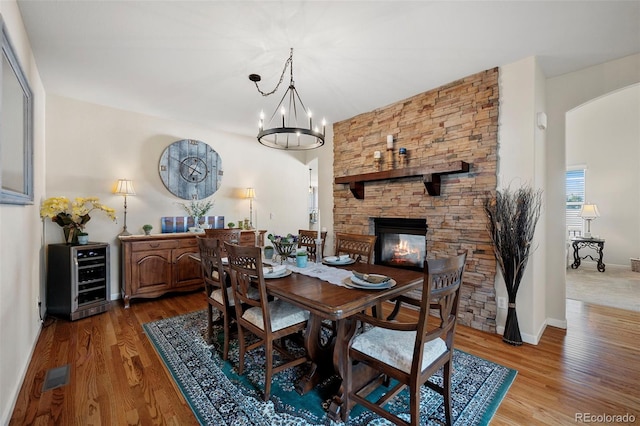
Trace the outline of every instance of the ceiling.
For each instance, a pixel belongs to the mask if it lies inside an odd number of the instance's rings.
[[[117,108],[199,124],[214,129],[255,137],[259,111],[271,114],[287,86],[289,73],[276,95],[262,97],[247,76],[253,72],[262,75],[261,90],[275,89],[292,46],[294,50],[294,82],[306,106],[318,117],[325,117],[329,124],[381,107],[480,71],[536,55],[546,77],[552,77],[640,52],[640,1],[498,1],[183,1],[17,0],[45,88],[48,92]]]

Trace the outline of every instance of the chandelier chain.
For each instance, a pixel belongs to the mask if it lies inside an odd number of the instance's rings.
[[[259,87],[257,81],[253,81],[259,93],[263,96],[268,96],[274,93],[278,90],[280,86],[283,81],[287,68],[290,67],[291,83],[293,85],[293,48],[291,48],[289,57],[286,61],[280,78],[276,86],[272,91],[268,92],[263,92]]]

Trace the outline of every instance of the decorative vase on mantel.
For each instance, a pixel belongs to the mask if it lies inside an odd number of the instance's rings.
[[[73,244],[78,244],[78,233],[79,231],[77,227],[69,225],[65,225],[64,227],[63,225],[63,230],[65,239],[65,243],[70,245]]]

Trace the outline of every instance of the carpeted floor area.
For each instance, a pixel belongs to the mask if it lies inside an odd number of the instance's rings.
[[[205,310],[175,317],[144,324],[144,329],[201,424],[210,425],[336,425],[326,416],[326,391],[333,395],[331,380],[318,386],[311,392],[303,396],[298,395],[292,386],[304,372],[304,366],[286,370],[274,376],[271,399],[267,402],[262,401],[264,353],[261,349],[253,350],[245,364],[247,368],[243,377],[237,374],[237,341],[232,341],[228,363],[220,359],[220,333],[217,344],[207,345],[204,340],[206,329]],[[454,424],[460,426],[485,425],[489,423],[516,376],[516,371],[461,351],[456,350],[454,356],[454,374],[452,380],[452,400]],[[421,424],[437,425],[444,420],[442,397],[425,387],[421,392]],[[357,405],[352,412],[347,425],[377,426],[391,424]],[[402,393],[389,403],[395,413],[406,413],[408,399]],[[435,374],[432,380],[441,380],[440,374]],[[401,414],[408,420],[408,415]]]
[[[575,300],[633,311],[640,311],[640,272],[633,272],[629,266],[607,265],[605,272],[599,272],[596,267],[596,263],[583,261],[579,268],[575,269],[568,267],[566,271],[566,298]]]

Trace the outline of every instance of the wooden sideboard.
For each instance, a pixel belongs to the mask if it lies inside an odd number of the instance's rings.
[[[256,241],[256,231],[250,230],[241,230],[241,236],[240,240],[239,245],[244,246],[251,246],[255,245]],[[263,247],[264,245],[264,235],[266,232],[266,230],[258,230],[258,244],[256,245]]]
[[[121,248],[121,293],[125,308],[130,307],[130,300],[136,298],[154,298],[170,292],[181,292],[197,290],[203,286],[199,265],[188,256],[199,251],[195,233],[173,233],[166,234],[120,236]],[[242,231],[240,245],[250,246],[255,244],[255,231]],[[259,244],[263,245],[265,231],[259,231]]]

